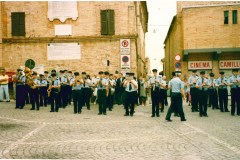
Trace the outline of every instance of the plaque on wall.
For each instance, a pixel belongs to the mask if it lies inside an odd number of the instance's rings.
[[[81,51],[80,44],[78,43],[49,43],[47,47],[47,56],[48,60],[77,60],[81,58]]]
[[[64,25],[55,25],[55,36],[62,36],[67,35],[68,36],[72,35],[72,25],[62,24]]]
[[[48,4],[48,17],[50,21],[53,21],[55,19],[59,19],[62,23],[66,21],[66,19],[70,18],[74,20],[76,20],[78,18],[77,1],[49,1]]]

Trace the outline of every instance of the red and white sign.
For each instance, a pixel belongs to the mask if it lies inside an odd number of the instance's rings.
[[[130,54],[130,39],[120,39],[120,54]]]
[[[229,69],[240,68],[240,60],[227,60],[223,61],[219,61],[219,69]]]
[[[182,60],[181,59],[181,56],[179,54],[175,56],[175,60],[178,61]]]
[[[212,69],[212,61],[189,61],[188,64],[188,68],[189,70],[193,69],[197,69],[195,70],[200,69]]]

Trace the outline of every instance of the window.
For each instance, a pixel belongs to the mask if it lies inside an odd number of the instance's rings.
[[[23,12],[13,12],[11,13],[12,25],[12,36],[25,36],[25,13]]]
[[[115,30],[114,15],[114,10],[101,10],[101,34],[104,35],[113,35],[115,34]]]
[[[237,10],[233,10],[232,13],[232,22],[233,24],[237,24]]]
[[[224,24],[228,24],[229,18],[229,11],[224,11]]]

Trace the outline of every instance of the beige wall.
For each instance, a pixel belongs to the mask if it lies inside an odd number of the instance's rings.
[[[184,7],[188,7],[203,6],[215,5],[219,5],[226,4],[224,5],[231,4],[236,4],[240,3],[239,1],[177,1],[177,12],[181,12]]]
[[[101,35],[100,31],[101,27],[100,18],[100,10],[111,9],[115,10],[115,35],[132,34],[136,33],[135,26],[136,26],[135,21],[135,14],[134,10],[129,9],[130,5],[134,7],[134,2],[126,2],[122,3],[118,2],[78,2],[78,18],[76,21],[69,19],[62,23],[58,20],[50,21],[47,16],[48,12],[48,2],[23,2],[19,1],[17,2],[13,2],[7,1],[9,2],[3,2],[4,10],[4,37],[11,37],[11,12],[25,12],[26,30],[26,37],[29,37],[30,35],[34,35],[37,37],[51,37],[55,36],[54,33],[54,25],[59,24],[72,24],[73,36],[92,36]]]
[[[183,9],[183,21],[184,49],[188,49],[209,48],[231,48],[240,47],[240,15],[239,17],[240,9],[240,4],[235,6],[225,6],[211,7],[195,8]],[[232,24],[232,10],[238,10],[238,24]],[[229,9],[229,24],[224,24],[224,11]]]
[[[183,6],[210,5],[214,5],[224,3],[224,4],[228,3],[228,2],[213,2],[209,1],[207,2],[177,2],[178,8],[177,18],[176,22],[172,23],[171,30],[170,30],[165,42],[165,49],[164,70],[168,78],[175,69],[174,65],[175,61],[174,58],[176,54],[180,53],[182,56],[183,50],[190,49],[222,48],[240,48],[240,5],[230,5],[216,6],[200,7],[186,8],[182,9]],[[213,65],[213,69],[211,71],[215,73],[219,72],[218,60],[213,60],[213,56],[212,53],[189,53],[188,61],[180,61],[182,65],[181,71],[188,76],[188,62],[189,61],[212,61]],[[240,53],[221,53],[219,60],[240,60]],[[238,24],[232,24],[232,10],[238,10]],[[224,26],[224,11],[229,9],[229,24]],[[229,3],[236,3],[234,2],[229,2]]]
[[[120,38],[131,38],[131,71],[139,74],[144,72],[144,62],[136,59],[138,53],[138,58],[145,60],[145,31],[142,26],[136,24],[141,24],[140,15],[141,2],[78,2],[78,13],[79,17],[76,21],[69,19],[62,23],[58,20],[51,21],[47,18],[48,6],[48,2],[2,2],[3,15],[1,17],[2,19],[3,29],[0,33],[2,33],[4,42],[1,50],[0,51],[0,65],[3,65],[8,71],[15,71],[20,66],[24,66],[25,61],[30,58],[34,60],[37,65],[42,64],[44,65],[46,70],[50,70],[54,68],[63,68],[81,71],[85,71],[91,74],[96,74],[100,70],[108,70],[113,73],[117,70],[120,70]],[[52,61],[47,61],[47,44],[52,42],[65,43],[69,42],[80,43],[81,47],[81,60]],[[102,36],[100,32],[101,27],[100,18],[100,10],[104,10],[107,9],[113,9],[115,12],[115,36]],[[26,32],[26,37],[11,37],[11,12],[25,12]],[[59,37],[55,37],[54,32],[54,24],[72,24],[72,36]],[[109,67],[106,66],[107,57],[109,57],[110,63]],[[2,54],[4,58],[1,62],[1,54]]]
[[[88,73],[95,74],[101,70],[105,71],[107,70],[113,73],[120,68],[119,42],[119,41],[84,41],[80,42],[81,47],[81,60],[67,60],[47,61],[47,43],[30,43],[26,44],[22,43],[12,44],[5,44],[3,50],[3,58],[4,56],[3,66],[5,66],[7,70],[13,71],[20,66],[24,66],[26,59],[33,59],[37,65],[44,64],[46,70],[50,70],[58,67],[77,71],[85,71]],[[136,73],[136,58],[134,41],[133,39],[131,47],[131,63],[132,71]],[[109,68],[106,64],[107,58],[109,56],[110,65]]]

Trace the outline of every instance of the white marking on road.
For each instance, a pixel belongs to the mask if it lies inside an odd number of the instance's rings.
[[[217,142],[218,143],[227,148],[238,154],[240,154],[240,149],[225,142],[211,135],[196,127],[195,127],[188,123],[185,123],[183,124],[193,129],[197,132],[199,132],[205,135],[210,139]]]
[[[129,120],[114,121],[110,120],[112,121],[103,121],[99,122],[95,121],[81,122],[68,122],[70,123],[66,122],[46,122],[32,121],[17,119],[13,118],[3,117],[0,116],[0,119],[4,119],[18,122],[19,123],[34,123],[39,124],[60,125],[75,125],[73,124],[80,125],[95,124],[113,123],[127,123],[142,122],[147,122],[144,120],[138,120],[130,119],[130,118],[129,116]]]
[[[16,148],[16,146],[17,148],[19,144],[21,144],[29,138],[34,134],[38,132],[44,127],[47,125],[45,124],[43,124],[37,128],[33,130],[23,137],[17,141],[13,143],[4,149],[4,152],[3,150],[0,156],[0,160],[1,159],[12,150]]]

